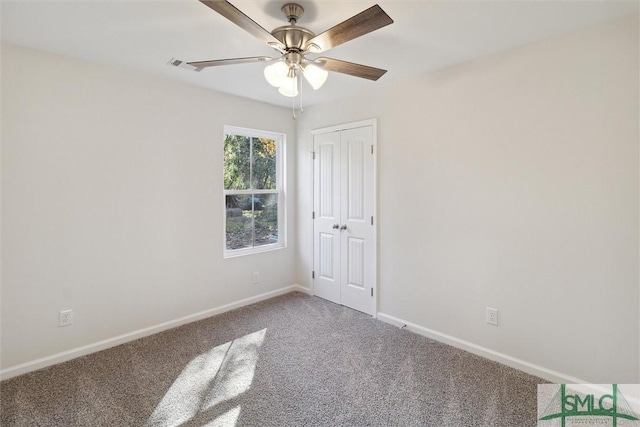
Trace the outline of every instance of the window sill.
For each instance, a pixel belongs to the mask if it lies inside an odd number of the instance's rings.
[[[241,249],[231,250],[224,249],[223,258],[234,258],[243,256],[268,252],[284,249],[287,247],[283,244],[272,244],[258,247]]]

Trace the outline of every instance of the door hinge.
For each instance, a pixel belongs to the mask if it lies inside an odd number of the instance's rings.
[[[371,288],[371,297],[373,297],[373,288]]]
[[[312,271],[312,279],[315,279],[315,271]]]
[[[314,152],[316,151],[312,152],[312,159],[315,160],[316,158],[316,152]]]
[[[315,219],[315,211],[313,211],[312,214],[312,219]]]
[[[372,215],[371,218],[371,225],[374,225],[374,220]]]
[[[374,152],[374,149],[372,148],[374,148],[372,144],[371,146],[371,154],[375,153]]]

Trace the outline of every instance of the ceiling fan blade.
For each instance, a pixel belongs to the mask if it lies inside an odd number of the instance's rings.
[[[377,4],[370,8],[350,18],[309,40],[306,46],[316,45],[319,49],[311,49],[310,52],[322,52],[351,40],[386,26],[394,22]]]
[[[278,58],[274,58],[263,56],[257,57],[233,58],[228,59],[214,60],[191,62],[187,62],[173,58],[171,58],[168,64],[173,66],[187,69],[198,72],[207,67],[247,63],[256,62],[269,62]]]
[[[257,57],[252,57],[234,58],[214,60],[187,62],[187,64],[195,68],[201,68],[219,66],[228,65],[249,63],[256,62],[268,62],[273,60],[277,58],[273,58],[264,56],[259,56]]]
[[[337,72],[371,80],[376,81],[388,71],[364,65],[349,62],[330,58],[323,57],[315,59],[313,62],[321,66],[326,70]]]
[[[253,35],[260,40],[272,46],[277,46],[280,48],[284,48],[283,44],[269,32],[254,21],[226,0],[199,0],[202,3]]]

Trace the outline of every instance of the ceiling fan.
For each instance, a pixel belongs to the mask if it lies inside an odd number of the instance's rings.
[[[285,96],[294,97],[298,95],[298,78],[301,73],[314,89],[318,89],[325,83],[329,70],[375,81],[385,74],[386,70],[326,57],[308,58],[308,54],[321,53],[339,45],[391,24],[393,21],[377,4],[317,35],[308,29],[297,25],[297,21],[304,13],[303,7],[295,3],[287,3],[281,9],[290,24],[279,27],[270,32],[266,30],[226,0],[199,0],[199,1],[279,52],[280,56],[274,57],[260,56],[189,62],[172,59],[169,64],[179,67],[184,67],[199,71],[207,67],[258,62],[274,62],[264,69],[265,79],[273,86],[279,88],[279,92]]]

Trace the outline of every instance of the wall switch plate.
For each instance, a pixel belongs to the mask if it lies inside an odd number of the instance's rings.
[[[498,326],[498,310],[493,308],[487,307],[486,310],[486,323],[496,326]]]
[[[68,326],[72,324],[73,322],[73,313],[71,309],[67,310],[63,310],[59,312],[59,327]]]
[[[253,272],[253,279],[252,283],[254,284],[258,284],[260,281],[260,273],[258,272]]]

